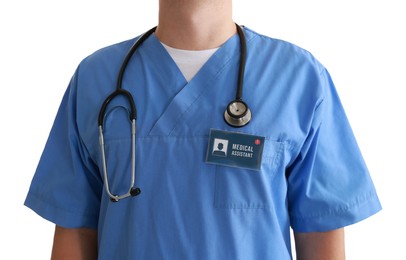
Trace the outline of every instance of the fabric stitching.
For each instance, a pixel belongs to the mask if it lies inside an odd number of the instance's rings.
[[[309,219],[321,218],[331,216],[336,216],[343,215],[352,209],[360,206],[367,203],[367,202],[371,201],[372,198],[376,197],[376,192],[372,191],[363,197],[361,197],[357,200],[344,206],[338,207],[334,209],[331,209],[325,212],[314,213],[301,216],[296,216],[292,214],[290,218],[295,219],[299,221],[305,221]]]

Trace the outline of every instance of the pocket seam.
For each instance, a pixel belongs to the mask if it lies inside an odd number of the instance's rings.
[[[215,171],[214,203],[213,206],[217,209],[244,210],[257,210],[268,209],[272,206],[270,202],[269,198],[260,197],[254,202],[236,201],[230,191],[226,194],[222,196],[219,195],[219,191],[222,186],[220,183],[220,170],[224,167],[228,166],[216,166]],[[282,155],[285,146],[283,142],[272,140],[268,138],[266,140],[272,145],[278,145],[275,149],[275,156],[270,156],[272,152],[268,152],[268,154],[264,153],[263,156],[266,156],[262,162],[262,164],[266,163],[270,166],[270,171],[266,172],[262,170],[258,171],[258,174],[264,174],[268,175],[268,180],[272,181],[274,177],[277,173],[277,170],[280,166],[282,162]],[[264,191],[265,195],[268,192]]]

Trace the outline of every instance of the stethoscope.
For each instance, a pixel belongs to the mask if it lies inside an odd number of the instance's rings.
[[[109,95],[104,101],[99,112],[98,121],[99,135],[99,139],[101,150],[103,169],[103,173],[106,191],[112,202],[117,202],[122,199],[129,197],[135,197],[141,193],[141,189],[137,187],[134,187],[135,181],[135,150],[136,123],[137,113],[134,100],[130,92],[122,88],[123,75],[130,60],[138,48],[151,34],[155,32],[156,26],[145,33],[136,41],[127,54],[121,66],[118,76],[116,90]],[[118,96],[122,96],[127,99],[130,106],[130,111],[129,115],[131,123],[131,151],[132,155],[131,180],[128,192],[122,195],[116,195],[111,192],[108,179],[107,172],[105,151],[103,131],[104,117],[106,109],[110,102]],[[239,69],[237,91],[236,98],[228,104],[224,114],[224,119],[226,123],[233,127],[242,127],[248,124],[251,119],[251,112],[246,103],[242,100],[246,53],[246,40],[242,27],[236,24],[237,31],[240,39],[241,48]]]

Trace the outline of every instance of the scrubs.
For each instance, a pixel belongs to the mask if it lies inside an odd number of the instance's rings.
[[[310,53],[292,44],[260,35],[244,27],[247,40],[247,55],[244,88],[244,100],[252,110],[252,121],[244,128],[233,128],[224,122],[223,115],[225,107],[235,97],[240,53],[239,37],[235,35],[224,43],[205,64],[190,82],[186,80],[170,56],[155,35],[150,36],[138,50],[131,60],[124,75],[123,88],[132,93],[138,111],[136,143],[136,184],[142,191],[139,196],[122,200],[116,203],[111,202],[104,188],[97,120],[101,105],[106,97],[114,91],[120,66],[134,39],[104,48],[85,58],[78,67],[67,89],[26,199],[25,204],[46,219],[66,228],[88,227],[98,229],[99,259],[291,259],[290,228],[298,232],[326,231],[351,225],[381,210],[380,203],[335,88],[327,71]],[[109,183],[112,193],[123,194],[127,192],[131,179],[131,132],[127,101],[121,97],[111,102],[105,114],[104,136]],[[260,171],[205,163],[210,129],[245,133],[265,137]]]

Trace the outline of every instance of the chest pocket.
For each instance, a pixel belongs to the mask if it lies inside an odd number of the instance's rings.
[[[271,203],[272,193],[271,189],[273,177],[279,172],[283,171],[282,160],[284,144],[281,142],[266,140],[264,150],[261,167],[260,171],[250,170],[224,166],[216,166],[215,187],[214,204],[215,208],[232,209],[263,209],[271,207]]]

